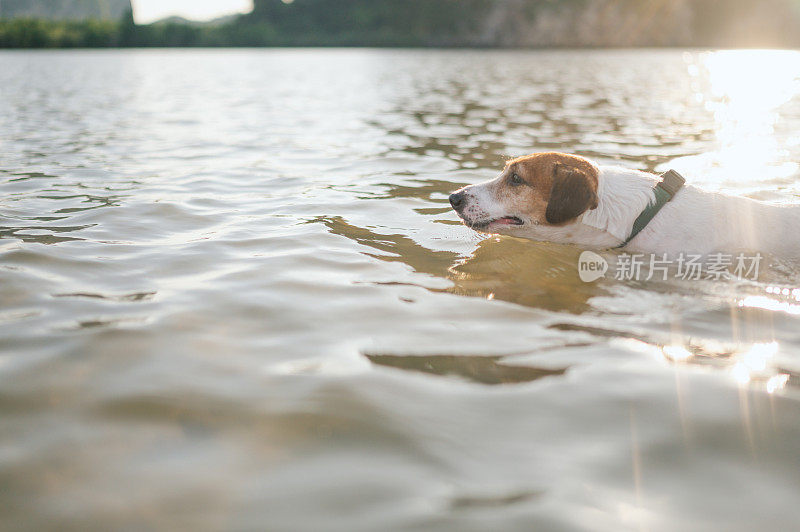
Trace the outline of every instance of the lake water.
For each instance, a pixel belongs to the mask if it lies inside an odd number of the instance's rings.
[[[477,235],[460,224],[446,201],[450,190],[494,176],[507,157],[556,149],[655,172],[675,167],[696,185],[768,201],[800,204],[800,51],[655,51],[151,50],[1,52],[0,65],[0,523],[7,530],[167,529],[308,530],[790,530],[800,517],[800,268],[769,258],[758,281],[620,280],[579,281],[578,248]]]

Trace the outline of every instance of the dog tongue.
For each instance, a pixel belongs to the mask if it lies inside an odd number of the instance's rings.
[[[506,217],[495,220],[495,223],[510,224],[517,224],[517,220],[515,218],[511,217]]]

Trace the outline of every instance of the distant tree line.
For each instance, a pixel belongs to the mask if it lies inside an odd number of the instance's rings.
[[[640,46],[731,46],[800,47],[800,2],[792,0],[584,0],[295,0],[255,0],[253,12],[215,24],[201,24],[173,20],[144,25],[136,25],[130,10],[118,21],[73,21],[24,18],[0,20],[0,48],[87,47],[297,46],[468,46],[491,47]]]
[[[131,0],[0,0],[0,18],[9,18],[32,17],[59,20],[78,20],[90,18],[95,18],[104,20],[117,19],[121,18],[125,12],[131,10]]]

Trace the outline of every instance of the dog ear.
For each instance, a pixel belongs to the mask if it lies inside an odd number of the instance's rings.
[[[560,224],[577,217],[587,210],[595,209],[598,203],[597,192],[597,180],[581,169],[560,163],[554,166],[551,191],[545,214],[546,221],[551,224]]]

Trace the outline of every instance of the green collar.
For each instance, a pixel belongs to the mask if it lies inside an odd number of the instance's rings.
[[[675,195],[685,184],[685,179],[677,172],[673,170],[669,170],[661,176],[661,181],[654,188],[655,202],[648,205],[642,212],[635,221],[631,232],[627,239],[616,248],[621,248],[625,246],[644,229],[655,216]]]

